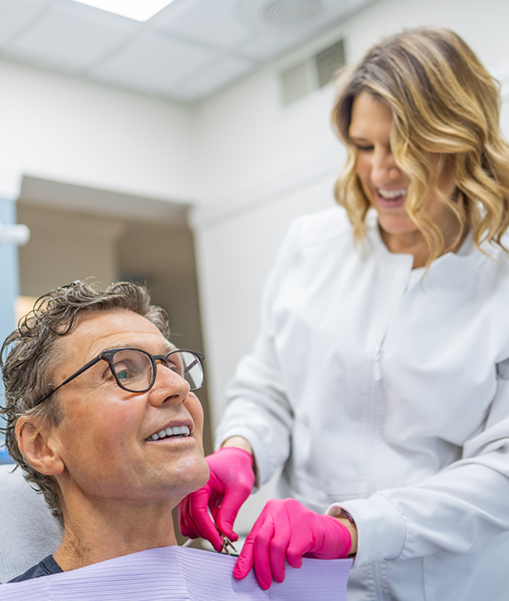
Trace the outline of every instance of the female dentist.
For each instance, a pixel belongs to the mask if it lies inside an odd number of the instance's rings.
[[[253,354],[241,360],[228,392],[229,403],[217,433],[218,451],[208,458],[211,475],[208,485],[183,501],[180,507],[181,530],[187,536],[207,538],[218,550],[221,546],[220,532],[235,540],[232,528],[237,511],[254,487],[261,486],[283,465],[277,500],[269,501],[249,535],[235,568],[235,578],[244,578],[253,566],[262,589],[284,579],[285,563],[299,568],[303,557],[335,558],[356,555],[348,587],[348,600],[455,600],[504,599],[508,588],[509,524],[509,256],[504,235],[509,224],[509,147],[500,136],[498,87],[466,43],[450,30],[419,27],[382,40],[342,78],[332,117],[338,134],[348,149],[348,160],[335,189],[339,207],[298,219],[292,226],[267,283],[263,304],[261,329]]]

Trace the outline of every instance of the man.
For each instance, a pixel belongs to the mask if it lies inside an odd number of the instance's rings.
[[[78,281],[45,296],[4,343],[2,354],[9,352],[2,365],[5,387],[6,445],[15,462],[23,469],[26,479],[42,491],[49,506],[64,526],[62,541],[56,552],[13,581],[20,581],[71,570],[149,549],[176,545],[171,511],[187,495],[206,484],[209,474],[202,447],[203,411],[194,392],[203,385],[202,355],[189,351],[179,351],[168,341],[169,329],[167,315],[160,308],[151,306],[147,290],[132,283],[113,284],[105,290]]]

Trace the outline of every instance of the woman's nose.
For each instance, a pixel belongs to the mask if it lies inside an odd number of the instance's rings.
[[[395,162],[394,158],[390,150],[383,149],[377,150],[375,149],[372,156],[372,163],[371,176],[373,183],[382,185],[382,184],[387,183],[399,177],[401,173]]]

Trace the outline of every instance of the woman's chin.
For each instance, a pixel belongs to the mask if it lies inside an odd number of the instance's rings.
[[[415,233],[419,231],[417,227],[405,212],[404,214],[388,214],[384,211],[378,210],[378,219],[379,225],[382,231],[390,235],[402,235]]]

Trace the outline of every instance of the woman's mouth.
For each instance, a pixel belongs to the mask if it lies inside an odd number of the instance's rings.
[[[407,188],[401,189],[387,189],[378,188],[376,191],[377,199],[380,206],[384,208],[398,208],[404,206],[408,190]]]

